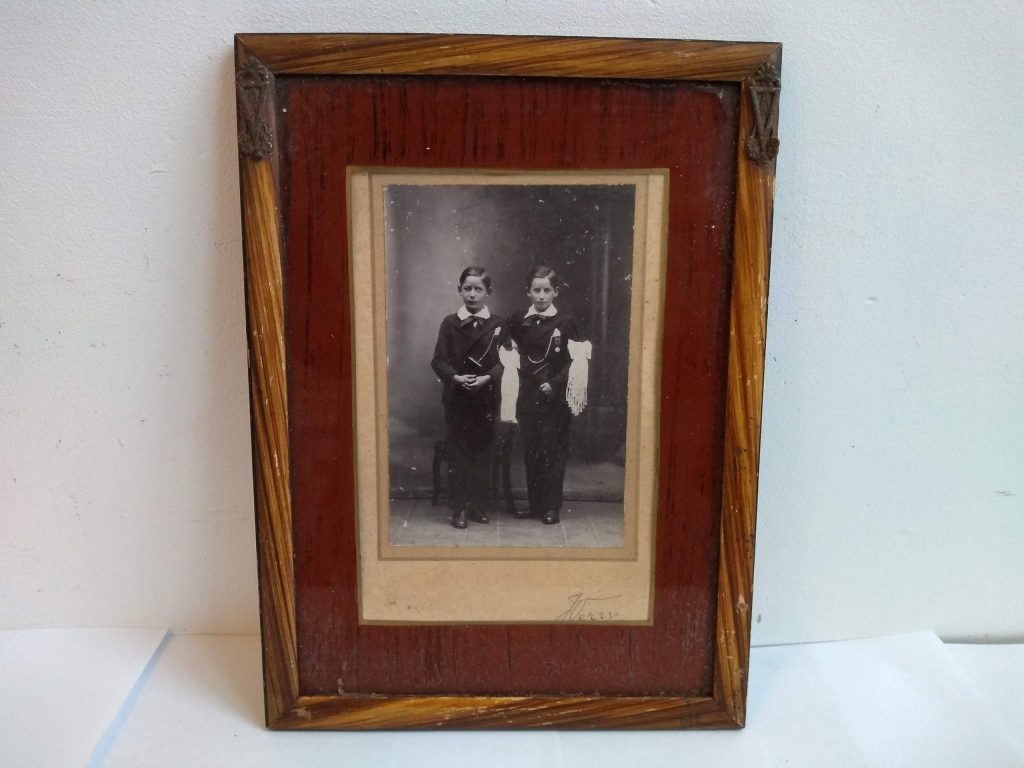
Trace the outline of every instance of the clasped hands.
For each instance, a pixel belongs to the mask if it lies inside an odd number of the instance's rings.
[[[486,374],[482,375],[465,374],[467,375],[458,375],[454,376],[454,381],[463,389],[470,392],[475,391],[485,386],[489,383],[491,376]]]

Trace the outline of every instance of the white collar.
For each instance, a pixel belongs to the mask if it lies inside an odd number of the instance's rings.
[[[481,319],[485,320],[490,318],[491,314],[488,308],[485,305],[478,313],[472,313],[463,305],[458,310],[456,314],[460,320],[465,320],[472,316]]]
[[[536,311],[535,307],[531,305],[524,317],[524,319],[536,315],[547,317],[554,317],[557,313],[557,309],[552,303],[545,311],[541,312]]]

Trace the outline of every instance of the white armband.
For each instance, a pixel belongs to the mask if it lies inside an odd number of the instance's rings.
[[[498,350],[499,360],[504,368],[500,391],[501,399],[499,413],[500,421],[505,422],[516,423],[516,406],[519,390],[519,380],[520,356],[514,345],[512,349],[506,349],[500,346]]]
[[[566,401],[573,415],[579,415],[587,405],[587,396],[589,369],[589,363],[592,353],[592,345],[590,341],[581,342],[569,340],[567,344],[568,352],[572,361],[570,365],[566,390]]]

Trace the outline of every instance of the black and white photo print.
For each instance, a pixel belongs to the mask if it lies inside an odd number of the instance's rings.
[[[388,541],[395,546],[469,547],[622,548],[636,186],[622,183],[560,184],[556,176],[550,184],[475,183],[467,184],[396,183],[383,186],[386,301],[387,411],[389,490]]]

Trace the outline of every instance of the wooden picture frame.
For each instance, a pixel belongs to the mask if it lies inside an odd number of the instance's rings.
[[[769,43],[438,35],[244,34],[235,37],[240,169],[266,723],[277,729],[490,728],[732,728],[744,725],[750,633],[756,498],[781,45]],[[652,619],[643,626],[475,624],[457,621],[396,626],[363,624],[359,610],[355,410],[351,212],[346,175],[355,166],[410,167],[509,170],[665,168],[670,177],[665,227],[664,315],[659,321],[659,425],[651,565]],[[523,108],[540,88],[550,109],[537,130]],[[566,649],[567,658],[549,659],[553,648]],[[544,152],[534,147],[561,130]]]

